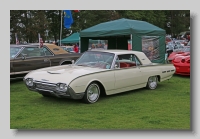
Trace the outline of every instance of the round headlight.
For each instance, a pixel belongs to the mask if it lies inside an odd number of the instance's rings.
[[[27,78],[26,81],[27,86],[33,86],[33,79],[31,78]]]
[[[62,84],[62,82],[59,87],[61,91],[62,89],[63,91],[65,84]]]
[[[67,91],[67,84],[61,83],[60,83],[56,85],[56,89],[60,91]]]

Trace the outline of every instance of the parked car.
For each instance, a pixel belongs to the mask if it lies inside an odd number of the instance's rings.
[[[174,50],[174,43],[172,42],[168,42],[166,45],[166,51],[168,55],[169,56]]]
[[[173,42],[171,38],[171,37],[166,36],[165,39],[166,44],[169,42]]]
[[[179,39],[186,39],[188,34],[189,35],[190,35],[190,31],[183,31],[185,32],[181,32],[178,36]]]
[[[177,41],[169,42],[167,43],[166,47],[166,51],[168,55],[169,56],[172,52],[176,51],[180,51],[184,48],[184,44],[183,46],[179,40],[175,40]]]
[[[181,51],[184,47],[184,45],[183,45],[179,42],[175,42],[173,51]]]
[[[74,46],[61,46],[61,48],[64,48],[62,49],[70,53],[75,53],[74,48],[73,50]]]
[[[176,70],[175,74],[186,75],[190,75],[190,55],[185,55],[187,56],[181,55],[177,56],[173,59],[175,60],[172,60],[173,65],[175,66]]]
[[[33,71],[29,73],[24,77],[24,81],[26,85],[29,90],[37,92],[46,97],[50,95],[58,97],[63,97],[75,99],[82,99],[86,103],[94,103],[98,101],[100,94],[110,95],[119,93],[140,88],[146,87],[150,89],[156,89],[158,82],[162,82],[171,78],[175,72],[175,67],[171,64],[164,64],[152,63],[143,52],[136,51],[122,50],[106,50],[92,49],[94,50],[87,51],[77,60],[75,64],[59,66],[45,68]]]
[[[169,63],[172,63],[172,59],[173,61],[175,57],[180,56],[185,56],[190,55],[190,46],[188,45],[189,46],[185,46],[181,49],[178,49],[172,52],[167,59]]]
[[[10,45],[10,79],[22,78],[26,74],[31,71],[34,70],[41,68],[55,66],[60,65],[71,64],[74,59],[74,61],[76,60],[82,55],[80,54],[72,54],[67,52],[58,46],[53,44],[44,44],[42,48],[39,47],[39,44],[28,44],[24,45]]]

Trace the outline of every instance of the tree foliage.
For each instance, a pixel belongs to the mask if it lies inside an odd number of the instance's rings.
[[[44,40],[54,40],[56,41],[60,39],[61,27],[61,17],[62,19],[62,34],[61,38],[65,38],[72,33],[76,32],[80,32],[82,30],[98,24],[100,23],[118,19],[122,18],[126,18],[136,20],[140,20],[148,22],[157,26],[165,30],[167,34],[176,35],[183,31],[187,31],[190,26],[190,10],[82,10],[79,12],[74,12],[72,9],[72,14],[74,22],[69,30],[65,28],[63,22],[64,15],[63,15],[61,10],[10,10],[10,25],[11,43],[15,43],[15,34],[16,32],[20,41],[24,41],[32,43],[33,42],[38,42],[38,32]],[[48,35],[46,34],[48,30]]]

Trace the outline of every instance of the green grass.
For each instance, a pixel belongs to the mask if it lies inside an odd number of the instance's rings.
[[[91,130],[93,129],[98,130],[170,130],[191,130],[190,111],[190,78],[174,75],[170,80],[159,83],[156,90],[149,90],[145,88],[122,93],[110,96],[101,96],[97,103],[93,104],[85,104],[78,100],[54,98],[54,97],[46,98],[39,94],[28,90],[22,81],[11,82],[10,87],[10,129],[65,129],[74,130],[78,129]]]

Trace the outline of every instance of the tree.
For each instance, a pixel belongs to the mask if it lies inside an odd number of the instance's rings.
[[[165,30],[167,34],[179,34],[180,32],[188,30],[190,26],[190,10],[82,10],[79,12],[74,12],[72,9],[72,14],[74,22],[69,30],[64,27],[64,15],[62,14],[62,10],[10,10],[10,35],[12,39],[10,43],[15,43],[15,33],[17,33],[20,41],[26,41],[31,43],[34,42],[38,42],[38,33],[40,33],[43,40],[47,39],[54,40],[56,41],[60,39],[61,19],[62,17],[62,34],[61,38],[65,38],[70,34],[74,32],[79,32],[82,30],[101,23],[118,19],[122,18],[126,18],[136,20],[140,20],[148,22]],[[46,30],[49,30],[48,34],[48,38],[45,35]],[[167,23],[169,23],[170,26],[167,26]]]

